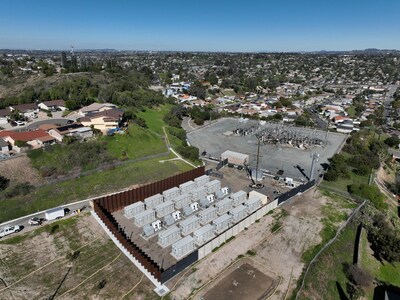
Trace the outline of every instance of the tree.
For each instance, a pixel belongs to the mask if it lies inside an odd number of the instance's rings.
[[[396,136],[391,136],[393,137],[390,137],[384,140],[384,143],[390,147],[398,147],[400,143],[400,139]]]
[[[9,186],[10,180],[7,178],[1,175],[0,176],[0,191],[4,190],[5,189]]]

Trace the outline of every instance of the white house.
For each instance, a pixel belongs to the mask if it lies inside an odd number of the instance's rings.
[[[48,111],[55,110],[59,110],[63,111],[67,110],[64,100],[53,100],[51,101],[45,101],[41,103],[38,104],[38,107],[43,110],[50,110]]]

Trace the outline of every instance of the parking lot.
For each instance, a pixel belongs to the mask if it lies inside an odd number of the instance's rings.
[[[298,165],[308,177],[310,174],[312,161],[311,156],[314,152],[319,154],[319,160],[315,167],[316,174],[321,174],[323,170],[322,164],[327,163],[329,158],[333,156],[338,150],[347,137],[344,134],[319,132],[321,136],[326,137],[326,143],[322,146],[313,146],[308,149],[303,150],[289,145],[283,145],[261,144],[260,151],[260,167],[269,171],[274,175],[280,170],[284,171],[282,176],[291,177],[298,180],[304,180],[305,176],[301,172],[296,166]],[[189,132],[187,136],[189,143],[199,148],[201,153],[205,150],[207,158],[208,156],[219,158],[224,151],[229,150],[250,155],[250,166],[254,167],[256,165],[257,143],[257,137],[253,134],[244,136],[240,136],[233,134],[229,135],[223,134],[244,126],[237,119],[231,118],[219,119],[216,123]]]

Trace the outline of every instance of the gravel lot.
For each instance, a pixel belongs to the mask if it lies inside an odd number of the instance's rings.
[[[316,167],[316,171],[320,174],[323,170],[321,164],[327,163],[328,159],[334,155],[346,138],[346,135],[337,133],[329,133],[326,146],[314,146],[306,150],[290,147],[285,147],[267,144],[267,145],[262,144],[260,149],[261,159],[261,168],[269,171],[274,174],[280,169],[284,170],[283,176],[290,177],[299,180],[306,179],[295,166],[298,165],[303,168],[306,175],[309,176],[311,168],[311,154],[315,152],[320,153],[319,162]],[[257,143],[257,139],[254,135],[242,136],[231,135],[229,136],[223,134],[245,125],[239,123],[238,119],[230,118],[223,118],[214,123],[192,131],[187,134],[188,141],[193,145],[199,148],[201,152],[206,151],[208,156],[220,158],[221,153],[227,150],[243,153],[250,155],[250,165],[254,167],[256,163]],[[325,136],[324,132],[320,133]]]

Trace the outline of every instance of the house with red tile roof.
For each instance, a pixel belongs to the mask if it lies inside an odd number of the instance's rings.
[[[34,148],[39,148],[45,146],[43,145],[51,144],[55,143],[56,139],[52,137],[44,130],[38,129],[38,130],[18,132],[16,131],[0,131],[0,138],[2,138],[13,146],[14,146],[17,141],[27,142],[26,143]]]

